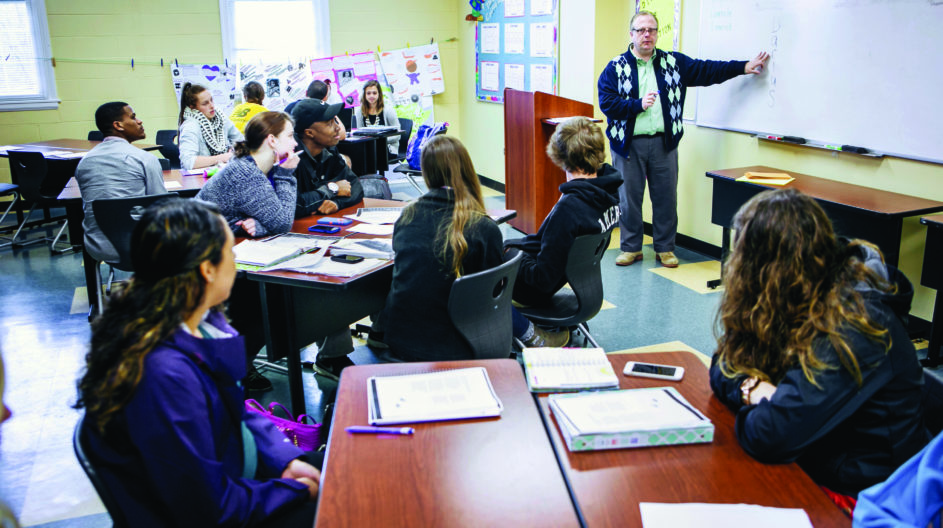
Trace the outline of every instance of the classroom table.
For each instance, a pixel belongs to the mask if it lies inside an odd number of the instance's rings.
[[[621,389],[674,386],[688,401],[716,425],[713,443],[606,450],[572,453],[568,451],[544,393],[535,396],[548,428],[551,440],[578,512],[585,525],[592,528],[603,527],[641,526],[639,502],[680,503],[742,503],[776,507],[805,509],[816,528],[850,526],[851,522],[797,464],[763,464],[754,460],[739,446],[734,431],[735,415],[712,395],[708,379],[708,369],[691,351],[638,354],[609,354],[608,358],[619,378]],[[629,360],[681,366],[685,369],[684,378],[679,382],[624,376],[621,371]]]
[[[27,151],[40,152],[44,154],[59,150],[69,150],[78,152],[89,151],[102,142],[77,139],[58,139],[51,140],[34,142],[12,145],[8,146],[18,147],[18,150]],[[158,150],[160,145],[135,142],[133,145],[146,151]],[[0,151],[0,157],[8,157],[5,151]]]
[[[934,306],[927,358],[922,362],[924,366],[933,368],[943,364],[943,354],[940,349],[943,344],[943,295],[941,291],[943,287],[943,215],[921,217],[921,223],[927,226],[927,233],[921,279],[921,285],[937,290]]]
[[[300,354],[302,348],[327,336],[343,330],[352,324],[383,309],[391,285],[393,265],[391,261],[360,275],[348,278],[284,271],[253,271],[246,274],[248,279],[260,283],[267,356],[270,362],[286,358],[292,412],[299,414],[306,412]],[[335,218],[354,213],[361,207],[403,207],[406,202],[365,198],[363,202],[328,215]],[[291,232],[308,234],[308,228],[322,216],[312,215],[294,221]],[[489,215],[499,224],[516,216],[515,210],[489,210]],[[350,234],[349,238],[392,238],[361,234]],[[342,226],[341,236],[356,223],[349,226]]]
[[[882,251],[887,263],[897,266],[900,253],[901,235],[903,218],[943,211],[943,202],[855,185],[765,166],[751,166],[738,168],[708,171],[705,175],[713,180],[712,205],[712,223],[722,227],[722,263],[730,248],[730,232],[734,215],[745,202],[762,191],[780,188],[793,188],[807,194],[818,202],[831,220],[837,234],[851,238],[861,238],[876,244]],[[786,173],[796,179],[784,186],[766,186],[748,182],[735,181],[749,171],[756,172],[777,172]],[[712,289],[722,283],[720,279],[707,282]]]
[[[517,362],[509,359],[368,365],[348,367],[342,371],[320,487],[316,528],[382,526],[388,528],[414,526],[580,526],[544,428]],[[427,372],[483,365],[504,408],[501,417],[416,424],[414,436],[351,434],[344,432],[348,425],[367,425],[367,379],[372,376]]]
[[[97,262],[84,249],[84,209],[79,188],[77,182],[74,177],[69,180],[57,199],[64,207],[66,211],[66,217],[69,223],[69,239],[74,249],[82,247],[83,251],[84,272],[91,314],[94,310],[95,297],[90,293],[96,288],[96,270]],[[184,176],[179,169],[162,171],[165,185],[170,187],[167,191],[177,193],[182,196],[189,197],[196,195],[207,180],[204,175]]]

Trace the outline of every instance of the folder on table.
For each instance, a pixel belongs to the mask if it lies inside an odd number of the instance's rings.
[[[762,172],[749,171],[735,181],[743,181],[765,185],[783,186],[795,180],[795,178],[786,173],[776,172]]]
[[[367,382],[369,424],[378,425],[440,421],[500,416],[504,406],[494,391],[486,369],[482,367],[469,368],[403,375],[370,377]]]

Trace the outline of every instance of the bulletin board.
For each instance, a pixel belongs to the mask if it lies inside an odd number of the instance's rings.
[[[249,82],[254,81],[259,83],[264,87],[265,97],[262,105],[271,111],[283,111],[288,104],[304,98],[306,93],[307,87],[313,79],[308,64],[304,61],[291,63],[253,64],[244,64],[239,67],[240,81],[238,99],[242,100],[241,89]]]
[[[228,117],[237,103],[237,92],[242,89],[236,87],[237,73],[235,64],[179,64],[175,62],[170,69],[172,81],[179,106],[183,85],[187,82],[197,85],[201,85],[211,92],[217,112]]]
[[[558,87],[559,27],[559,0],[485,0],[480,10],[483,20],[476,23],[476,97],[481,101],[503,103],[503,95],[505,87],[523,91],[540,91],[557,95]]]

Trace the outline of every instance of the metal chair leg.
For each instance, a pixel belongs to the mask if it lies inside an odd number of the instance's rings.
[[[24,247],[38,243],[44,242],[47,239],[43,238],[30,241],[22,242],[18,242],[16,241],[20,233],[25,226],[28,222],[32,214],[36,208],[34,205],[27,213],[23,221],[19,226],[17,230],[12,237],[11,242],[13,248],[19,248]]]
[[[600,348],[600,346],[589,332],[588,327],[585,322],[577,325],[577,326],[583,334],[586,341],[590,343],[596,348]]]
[[[70,244],[68,248],[64,249],[56,249],[56,245],[62,236],[66,231],[68,227],[68,220],[66,220],[61,228],[55,237],[50,245],[50,251],[54,254],[63,254],[74,250],[74,247]]]
[[[13,200],[10,201],[10,205],[7,207],[2,216],[0,216],[0,224],[4,221],[6,217],[12,209],[19,198],[19,193],[12,191],[11,193],[13,196]],[[13,238],[9,243],[0,244],[0,248],[14,245],[13,244]]]

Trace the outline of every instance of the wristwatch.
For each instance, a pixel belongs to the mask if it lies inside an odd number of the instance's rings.
[[[339,187],[337,183],[333,182],[329,182],[327,185],[328,189],[336,196],[339,191]]]
[[[759,385],[760,381],[759,377],[748,377],[740,384],[741,400],[742,405],[750,405],[750,397],[753,390]]]

